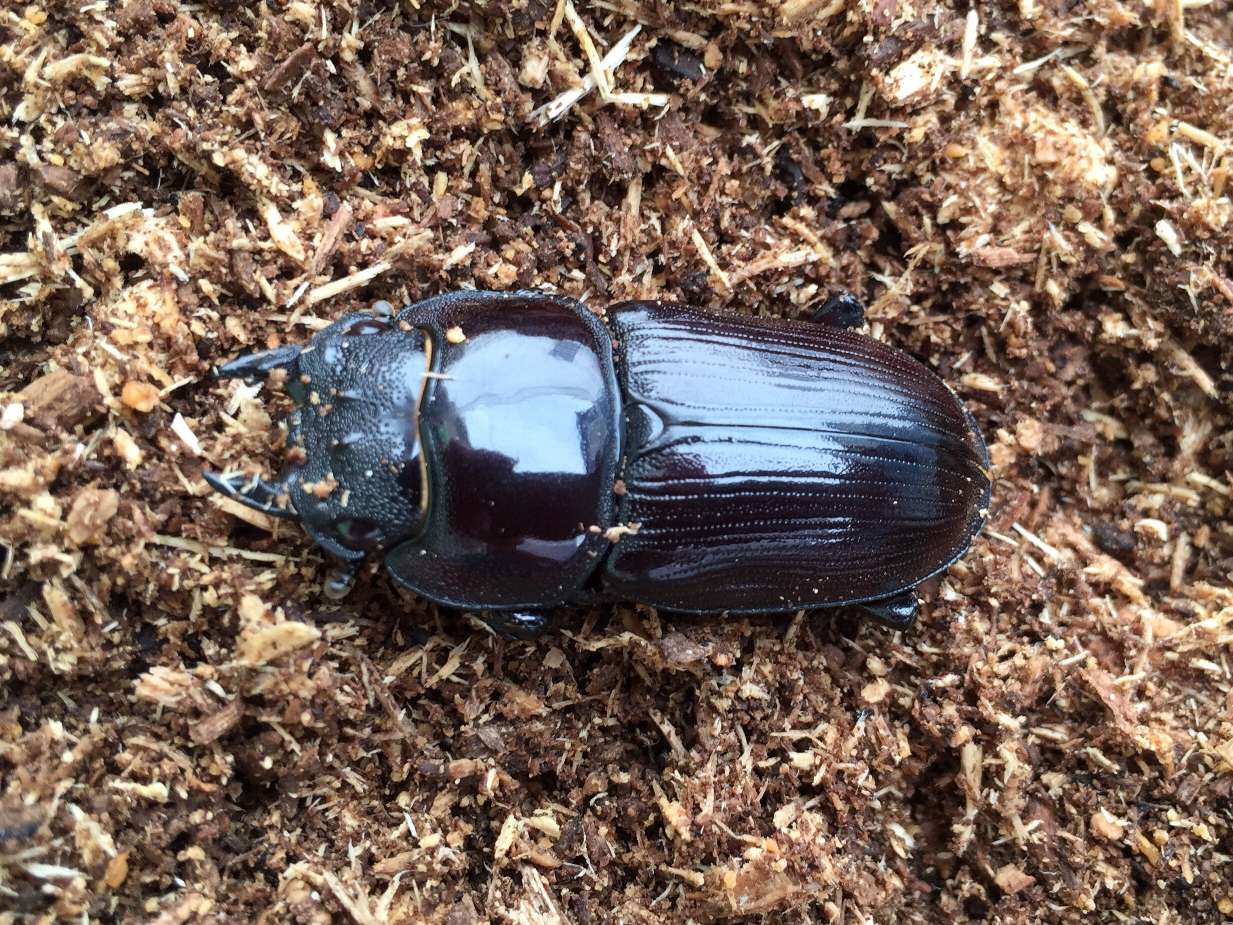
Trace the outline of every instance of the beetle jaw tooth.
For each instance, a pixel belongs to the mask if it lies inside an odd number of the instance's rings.
[[[290,376],[298,373],[298,362],[302,348],[298,345],[287,345],[276,349],[242,355],[216,368],[215,377],[220,379],[231,378],[242,378],[247,380],[262,379],[267,377],[276,370],[286,370]]]
[[[248,477],[239,473],[227,475],[204,471],[202,476],[210,486],[220,493],[250,508],[274,517],[286,519],[294,519],[298,516],[291,506],[280,504],[279,500],[287,495],[285,486],[254,477]]]

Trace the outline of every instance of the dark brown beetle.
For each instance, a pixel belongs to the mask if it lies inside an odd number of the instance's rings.
[[[662,302],[626,302],[608,308],[605,323],[578,301],[541,293],[456,292],[392,312],[351,315],[323,330],[305,348],[287,347],[239,358],[218,370],[219,376],[255,378],[281,368],[299,408],[291,417],[289,439],[297,458],[280,484],[207,473],[213,487],[258,510],[299,520],[319,545],[345,564],[326,590],[341,597],[367,553],[382,550],[390,574],[413,592],[445,606],[485,611],[496,627],[518,635],[542,630],[552,607],[627,599],[678,612],[764,613],[859,605],[895,629],[911,626],[917,606],[914,588],[964,554],[986,518],[991,489],[986,447],[970,414],[939,377],[903,352],[842,328],[861,323],[863,312],[851,297],[830,300],[815,324],[716,316]]]

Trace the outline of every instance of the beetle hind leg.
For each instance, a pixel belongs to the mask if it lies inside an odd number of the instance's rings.
[[[850,329],[862,326],[865,321],[865,307],[850,291],[842,290],[834,294],[813,313],[812,320],[817,323],[844,329]]]
[[[892,597],[859,605],[861,609],[884,626],[896,630],[905,631],[911,628],[915,623],[919,607],[919,603],[914,590],[909,590]]]

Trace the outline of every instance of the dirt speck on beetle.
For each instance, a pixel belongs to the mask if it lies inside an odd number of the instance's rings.
[[[1227,860],[1233,838],[1233,475],[1233,109],[1233,6],[1209,4],[879,2],[418,4],[131,3],[18,5],[0,27],[0,591],[0,907],[28,921],[678,922],[695,921],[1068,921],[1094,910],[1137,920],[1215,921],[1233,911]],[[898,636],[848,613],[704,621],[627,605],[575,613],[563,633],[532,643],[502,641],[397,589],[373,562],[341,604],[323,594],[328,564],[294,524],[240,519],[210,496],[201,471],[277,472],[286,451],[272,422],[288,407],[277,391],[212,380],[211,369],[241,352],[303,341],[335,319],[384,299],[395,307],[451,289],[555,288],[598,308],[622,299],[681,299],[714,310],[800,319],[846,288],[868,302],[869,333],[921,357],[961,394],[989,442],[996,490],[987,530],[966,557],[927,589],[919,628]]]

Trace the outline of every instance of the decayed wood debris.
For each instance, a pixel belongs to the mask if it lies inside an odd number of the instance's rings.
[[[1233,918],[1233,228],[1233,8],[1228,1],[961,4],[912,0],[659,3],[528,0],[505,4],[129,0],[113,4],[9,3],[0,25],[0,921],[306,922],[1071,921],[1092,912],[1122,921],[1199,922]],[[464,286],[556,288],[592,302],[665,297],[734,312],[801,317],[842,286],[869,300],[871,333],[914,352],[958,387],[989,439],[997,488],[989,530],[967,558],[931,587],[920,630],[898,637],[844,614],[721,621],[683,620],[631,606],[577,614],[565,633],[533,644],[500,642],[465,615],[439,613],[396,589],[374,568],[341,606],[321,595],[325,563],[298,530],[210,496],[201,469],[277,470],[279,395],[209,378],[211,366],[242,351],[297,340],[377,298],[396,304]]]

